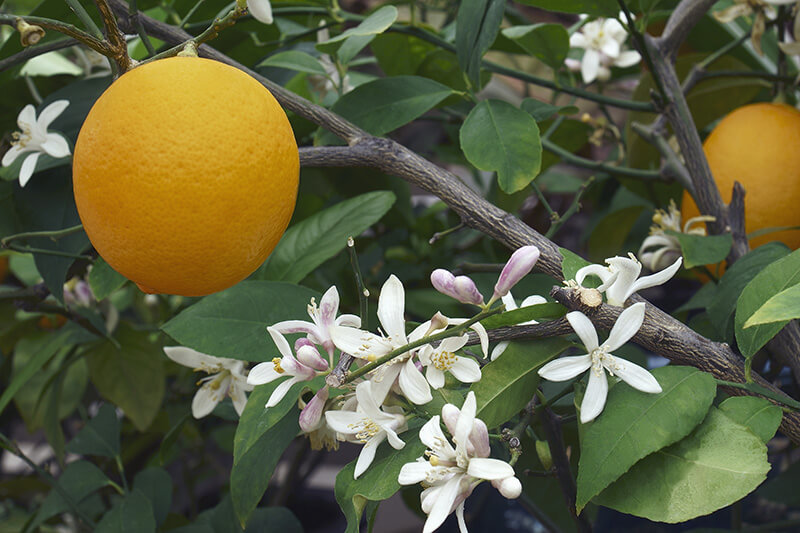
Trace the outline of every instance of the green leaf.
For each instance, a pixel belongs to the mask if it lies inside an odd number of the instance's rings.
[[[303,382],[295,384],[278,404],[268,409],[264,406],[274,390],[283,379],[256,387],[250,395],[239,422],[234,439],[233,467],[231,473],[231,493],[236,514],[240,523],[244,525],[264,494],[274,469],[283,452],[299,431],[297,400],[300,391],[311,383]]]
[[[470,390],[474,392],[477,400],[477,417],[484,421],[489,428],[494,428],[507,421],[524,407],[532,399],[539,382],[538,369],[572,345],[558,337],[536,341],[520,342],[511,342],[501,356],[481,369],[482,376],[480,381],[472,385]]]
[[[111,510],[105,514],[95,529],[95,533],[155,533],[157,527],[151,503],[141,491],[134,489],[117,502]]]
[[[768,300],[754,313],[748,318],[743,326],[746,329],[757,325],[778,322],[784,322],[800,317],[800,284],[788,288],[780,292]]]
[[[617,255],[620,250],[625,249],[624,245],[636,223],[640,218],[645,208],[641,205],[630,205],[610,212],[594,225],[588,244],[589,256],[598,260]]]
[[[283,533],[303,533],[303,528],[301,523],[295,515],[288,509],[284,507],[267,507],[265,508],[259,508],[254,511],[244,533],[259,533],[273,531]]]
[[[415,462],[417,458],[423,456],[426,446],[419,441],[418,431],[420,424],[418,419],[411,422],[407,431],[399,435],[406,444],[401,450],[395,450],[386,442],[381,444],[371,465],[358,479],[354,479],[354,474],[356,461],[352,461],[337,474],[334,491],[336,499],[347,519],[347,533],[358,533],[361,516],[368,501],[378,502],[389,498],[401,488],[397,480],[402,466],[407,463]]]
[[[800,249],[764,267],[743,289],[736,304],[735,319],[735,333],[738,346],[742,354],[748,357],[753,355],[783,328],[789,321],[785,320],[744,328],[745,323],[769,300],[786,289],[800,283]]]
[[[557,113],[559,114],[566,115],[577,113],[580,109],[575,106],[557,106],[531,98],[525,98],[522,102],[520,107],[534,118],[537,122],[541,122],[550,118]]]
[[[380,67],[387,76],[413,75],[418,74],[417,70],[430,53],[436,50],[435,46],[417,37],[398,33],[385,33],[375,37],[370,46]],[[403,53],[396,52],[403,49]]]
[[[333,106],[332,110],[372,134],[379,136],[397,129],[423,115],[453,93],[451,88],[429,79],[417,76],[398,76],[394,77],[382,78],[362,84],[340,98]],[[327,144],[329,136],[322,136],[322,142]]]
[[[388,191],[375,191],[346,200],[313,215],[290,227],[285,233],[267,260],[254,275],[254,279],[265,279],[298,283],[315,269],[345,248],[349,236],[356,237],[382,218],[395,202],[395,195]]]
[[[536,7],[550,11],[578,14],[582,14],[612,17],[616,17],[619,13],[619,4],[614,0],[519,0],[519,3]]]
[[[169,513],[172,500],[172,479],[168,472],[162,468],[158,467],[148,467],[136,474],[133,483],[133,489],[139,491],[146,496],[151,503],[155,519],[157,524],[161,525],[164,521]]]
[[[325,76],[326,72],[324,68],[316,58],[307,53],[295,50],[291,50],[272,55],[260,63],[257,67],[276,67]]]
[[[688,269],[698,266],[717,263],[725,259],[730,251],[733,242],[732,235],[728,233],[720,235],[708,235],[708,236],[689,234],[666,229],[665,233],[678,239],[684,259],[684,267]]]
[[[100,408],[97,413],[66,446],[67,451],[75,454],[90,455],[112,458],[120,454],[120,423],[117,417],[115,407],[105,402]]]
[[[524,26],[515,26],[501,30],[504,36],[514,41],[526,51],[553,69],[559,69],[563,64],[569,50],[569,37],[565,28],[559,24],[535,24]]]
[[[576,505],[579,512],[591,500],[643,458],[656,451],[674,443],[687,436],[706,416],[716,394],[716,385],[713,376],[690,367],[681,366],[656,368],[652,372],[663,389],[661,394],[644,393],[628,386],[616,385],[609,392],[603,415],[586,428],[582,440],[580,460],[577,481],[577,498]]]
[[[480,67],[483,56],[495,41],[503,18],[505,4],[505,0],[462,0],[459,6],[456,21],[456,51],[460,67],[476,89],[480,89]]]
[[[163,330],[180,344],[210,355],[253,361],[263,361],[271,358],[276,349],[266,333],[266,327],[280,321],[290,319],[308,319],[307,307],[312,297],[320,297],[317,293],[301,286],[280,282],[250,280],[242,282],[224,291],[207,296],[183,311],[162,326]]]
[[[358,36],[373,36],[382,33],[392,25],[397,18],[398,14],[397,8],[393,6],[383,6],[361,22],[358,26],[351,28],[340,34],[324,42],[317,45],[317,49],[325,53],[334,53],[338,47],[333,45],[351,37]]]
[[[118,289],[123,286],[128,279],[115,271],[101,256],[97,258],[88,277],[89,284],[93,294],[98,301],[102,300]]]
[[[488,317],[480,322],[487,329],[492,329],[519,324],[530,320],[553,319],[563,317],[566,313],[566,309],[561,304],[548,302],[540,304],[532,305]]]
[[[563,258],[562,263],[562,272],[565,280],[574,280],[577,272],[580,269],[591,264],[590,262],[584,259],[573,252],[565,248],[558,248]]]
[[[87,350],[85,355],[88,361],[91,379],[100,394],[105,398],[121,408],[140,431],[147,429],[160,409],[165,389],[162,361],[164,357],[161,345],[150,340],[150,334],[145,331],[137,331],[125,322],[121,322],[116,330],[115,337],[119,344],[119,349],[109,340],[104,341]]]
[[[460,130],[460,143],[466,158],[477,168],[487,171],[497,171],[499,185],[503,191],[510,194],[522,190],[538,175],[541,166],[542,150],[538,126],[531,116],[508,103],[498,100],[483,100],[468,115]]]
[[[778,406],[763,398],[752,396],[735,396],[727,399],[719,405],[720,410],[732,420],[748,428],[766,444],[774,436],[782,420],[782,409]]]
[[[738,501],[761,484],[770,468],[765,444],[747,428],[733,421],[716,408],[712,408],[703,423],[682,441],[654,453],[645,458],[593,500],[596,503],[630,514],[661,522],[676,523],[707,514]]]
[[[95,465],[85,460],[79,460],[67,464],[63,472],[57,480],[58,485],[70,496],[74,504],[78,504],[88,496],[97,490],[109,484],[109,480],[103,472]],[[53,489],[47,496],[41,506],[34,520],[28,530],[33,531],[37,526],[53,516],[69,511],[70,507],[57,490]]]
[[[723,338],[732,340],[734,335],[733,315],[737,307],[737,301],[746,285],[766,266],[787,255],[789,251],[787,247],[780,243],[775,242],[766,244],[757,248],[739,259],[727,270],[718,283],[714,301],[708,306],[707,311],[711,322]],[[743,324],[748,317],[742,317]]]

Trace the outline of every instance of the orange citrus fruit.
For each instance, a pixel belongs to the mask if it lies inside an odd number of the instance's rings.
[[[192,57],[176,57],[151,62],[130,70],[113,83],[94,104],[81,129],[75,147],[73,165],[73,189],[82,224],[97,252],[117,271],[133,281],[145,292],[200,296],[225,289],[245,278],[261,265],[283,235],[294,209],[299,179],[299,155],[294,135],[284,111],[266,88],[244,72],[220,62]]]
[[[724,201],[730,203],[734,181],[738,181],[745,187],[745,225],[748,233],[766,228],[800,225],[800,141],[800,111],[783,104],[757,103],[738,108],[723,118],[704,142],[704,149],[712,174]],[[750,240],[751,249],[771,241],[781,241],[793,249],[800,248],[800,231],[783,231],[769,233]],[[682,205],[682,216],[685,221],[699,214],[697,206],[688,194],[684,193]]]

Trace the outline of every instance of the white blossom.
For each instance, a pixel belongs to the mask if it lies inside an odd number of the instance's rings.
[[[681,228],[681,212],[677,208],[673,200],[670,204],[667,210],[657,209],[652,218],[653,224],[650,229],[649,235],[642,244],[639,251],[642,263],[652,271],[661,270],[669,266],[682,255],[680,243],[677,237],[667,234],[666,231],[682,232],[687,234],[705,236],[706,232],[705,228],[696,224],[716,220],[711,216],[701,216],[690,218]]]
[[[678,257],[670,266],[658,272],[648,276],[640,277],[642,266],[633,254],[629,252],[629,258],[617,256],[605,260],[609,267],[595,264],[585,266],[576,272],[575,281],[580,287],[587,276],[594,275],[600,278],[603,284],[597,289],[606,294],[608,304],[622,307],[629,297],[641,290],[662,284],[673,277],[682,264],[682,257]]]
[[[580,70],[584,83],[590,83],[596,79],[604,81],[610,77],[610,66],[629,67],[634,65],[640,61],[641,57],[639,53],[633,50],[624,50],[624,44],[627,38],[627,32],[621,23],[613,18],[601,18],[586,23],[576,32],[570,36],[570,47],[584,49],[584,53],[580,63]]]
[[[426,369],[426,377],[432,388],[438,389],[444,386],[445,382],[444,372],[449,372],[457,379],[463,383],[473,383],[481,380],[481,373],[480,366],[473,358],[455,355],[455,352],[463,348],[469,338],[468,334],[458,337],[450,337],[442,340],[437,348],[427,345],[421,350],[419,358],[422,364]]]

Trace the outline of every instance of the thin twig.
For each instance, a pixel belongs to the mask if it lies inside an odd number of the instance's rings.
[[[21,51],[6,58],[0,60],[0,73],[19,64],[23,63],[35,57],[54,51],[70,47],[80,43],[76,39],[69,38],[52,41],[47,43],[27,47]]]

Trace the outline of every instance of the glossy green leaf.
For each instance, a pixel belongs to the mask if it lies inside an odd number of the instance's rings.
[[[510,194],[522,190],[538,175],[541,166],[542,152],[538,126],[531,116],[508,103],[498,100],[483,100],[468,115],[460,130],[460,143],[465,156],[475,167],[487,171],[497,171],[499,185],[503,191]]]
[[[121,408],[141,432],[148,428],[161,407],[165,389],[164,372],[162,362],[165,357],[160,344],[151,340],[148,332],[135,330],[125,322],[121,322],[115,333],[115,338],[119,343],[119,348],[108,340],[99,343],[86,352],[92,381],[100,394],[105,398]]]
[[[739,259],[727,270],[718,283],[714,301],[708,306],[707,310],[710,320],[722,337],[732,340],[734,335],[734,329],[733,318],[739,297],[745,287],[760,271],[768,265],[787,255],[789,251],[787,247],[780,243],[769,243],[757,248]],[[743,324],[747,317],[742,317]]]
[[[487,329],[492,329],[519,324],[530,320],[553,319],[563,317],[566,313],[566,309],[561,304],[549,302],[540,304],[532,305],[491,316],[481,321],[481,324]]]
[[[319,295],[307,288],[283,282],[261,281],[252,280],[242,282],[224,291],[207,296],[183,311],[162,326],[163,330],[180,344],[210,355],[253,361],[264,361],[272,358],[275,351],[274,345],[268,338],[266,327],[282,320],[295,319],[308,319],[307,308],[311,298]]]
[[[526,51],[553,69],[559,69],[566,59],[569,48],[569,37],[565,28],[559,24],[535,24],[524,26],[515,26],[502,30],[503,35],[515,42]]]
[[[535,341],[519,342],[511,342],[505,351],[499,358],[483,367],[481,380],[471,386],[470,390],[475,393],[477,404],[477,417],[483,420],[489,428],[494,428],[505,422],[522,409],[532,399],[539,381],[538,369],[568,348],[571,344],[559,338],[552,338]]]
[[[88,277],[88,281],[93,294],[98,301],[102,300],[118,289],[123,286],[127,279],[112,268],[101,256],[97,258]]]
[[[666,233],[678,239],[684,260],[684,267],[688,269],[698,266],[717,263],[725,259],[730,251],[733,241],[732,236],[729,232],[721,235],[697,235],[667,230]]]
[[[67,451],[75,454],[90,455],[112,458],[120,454],[120,422],[117,417],[116,410],[113,405],[106,403],[100,407],[97,413],[78,433],[66,446]]]
[[[395,195],[388,191],[375,191],[346,200],[324,210],[314,214],[289,228],[267,260],[254,275],[254,278],[295,283],[299,282],[319,266],[345,248],[349,236],[357,237],[384,216],[395,202]]]
[[[397,76],[386,78],[381,78],[362,84],[340,98],[331,109],[371,134],[380,136],[397,129],[423,115],[453,93],[452,89],[433,80],[417,76]],[[323,142],[328,138],[324,135]]]
[[[550,11],[568,13],[615,17],[619,14],[619,4],[613,0],[519,0],[519,3],[536,7]]]
[[[386,442],[381,444],[371,465],[358,479],[354,479],[354,474],[356,461],[352,461],[337,474],[334,491],[336,499],[343,511],[347,520],[347,533],[358,533],[361,516],[369,501],[377,502],[389,498],[401,488],[397,480],[400,470],[404,464],[416,461],[417,457],[422,457],[426,447],[419,439],[418,432],[421,425],[420,420],[409,423],[409,429],[398,436],[406,443],[402,449],[396,450]]]
[[[57,483],[69,496],[74,504],[78,504],[95,491],[109,484],[110,480],[106,476],[96,465],[84,460],[79,460],[67,464],[64,470],[58,478]],[[46,497],[28,531],[33,531],[39,524],[56,515],[71,510],[70,506],[59,491],[53,489]]]
[[[382,33],[392,25],[399,15],[396,7],[389,5],[380,8],[365,19],[357,26],[349,29],[323,43],[318,44],[316,48],[326,53],[330,53],[336,49],[332,44],[337,43],[354,36],[367,36],[376,35]]]
[[[558,106],[532,98],[525,98],[522,102],[520,107],[527,112],[538,122],[550,119],[553,115],[557,114],[567,115],[576,113],[580,110],[575,106]]]
[[[483,56],[489,49],[497,37],[504,14],[505,0],[462,0],[459,6],[456,21],[456,51],[460,67],[475,88],[480,88],[480,67]]]
[[[783,328],[788,323],[788,319],[744,328],[745,323],[769,300],[786,289],[800,283],[800,249],[764,267],[743,289],[736,304],[735,321],[735,331],[737,344],[742,354],[746,356],[753,355]]]
[[[716,408],[712,408],[703,423],[687,437],[673,445],[653,453],[635,465],[624,475],[592,501],[596,503],[630,514],[661,522],[676,523],[707,514],[736,502],[751,492],[763,482],[770,467],[767,457],[767,450],[762,440],[745,427],[733,421]]]
[[[141,491],[135,489],[125,495],[122,500],[118,501],[110,511],[105,514],[95,529],[95,533],[155,533],[157,527],[151,503]]]
[[[577,272],[580,269],[591,264],[590,262],[584,259],[573,252],[565,248],[558,248],[563,258],[562,263],[562,272],[565,280],[574,280]]]
[[[743,326],[746,329],[757,325],[778,322],[784,322],[800,317],[800,284],[788,288],[778,293],[765,302],[760,308],[747,319]]]
[[[783,413],[780,407],[763,398],[752,396],[737,396],[726,399],[719,406],[720,410],[732,420],[748,428],[766,444],[774,436],[781,422]]]
[[[414,36],[397,33],[385,33],[378,36],[369,44],[380,67],[387,76],[416,75],[418,69],[428,55],[436,49],[434,45]],[[401,49],[404,53],[396,53]]]
[[[625,385],[617,385],[610,390],[603,413],[584,431],[577,481],[577,498],[576,505],[579,511],[591,500],[643,458],[654,452],[674,443],[688,435],[706,416],[716,394],[716,385],[712,376],[691,367],[679,366],[667,366],[652,371],[662,388],[662,394],[644,393]]]
[[[296,71],[325,76],[326,72],[319,60],[307,53],[295,50],[291,50],[272,55],[260,63],[258,67],[276,67],[288,69]]]
[[[168,472],[162,468],[156,467],[148,467],[136,474],[133,483],[133,489],[139,491],[148,498],[151,503],[156,522],[159,526],[164,522],[170,510],[172,499],[172,479]]]

